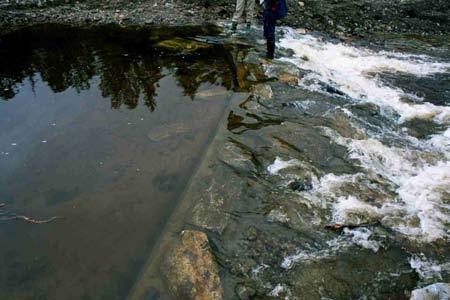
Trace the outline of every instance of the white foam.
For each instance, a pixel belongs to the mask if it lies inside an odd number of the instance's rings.
[[[293,159],[286,161],[285,161],[279,157],[276,157],[275,161],[270,165],[267,167],[267,171],[271,174],[274,175],[278,175],[280,171],[287,168],[301,165],[301,163],[299,160]]]
[[[335,87],[355,100],[374,103],[383,107],[392,109],[400,115],[400,122],[408,119],[417,118],[433,119],[439,123],[450,123],[450,108],[425,102],[421,103],[405,103],[402,98],[417,98],[419,97],[407,93],[398,88],[390,87],[382,83],[376,75],[385,72],[411,74],[415,76],[427,76],[437,73],[445,72],[450,69],[450,63],[437,62],[426,56],[418,56],[389,52],[375,52],[367,49],[354,47],[340,43],[330,43],[309,35],[300,35],[291,29],[285,29],[285,36],[280,42],[281,47],[292,49],[295,54],[293,58],[284,58],[303,69],[313,71],[302,80],[303,83],[310,82],[305,86],[318,91],[320,82]]]
[[[427,242],[449,237],[449,229],[450,217],[449,212],[450,208],[443,198],[450,189],[450,161],[435,161],[434,153],[428,153],[406,149],[385,146],[380,141],[372,139],[362,140],[346,139],[327,128],[324,133],[331,137],[335,142],[347,146],[349,153],[349,158],[358,160],[361,166],[369,172],[377,174],[386,180],[398,194],[397,198],[385,203],[379,210],[361,203],[355,197],[340,198],[335,206],[335,218],[342,218],[338,221],[344,222],[347,215],[356,209],[365,209],[364,217],[370,217],[370,214],[379,214],[382,218],[383,223],[412,238]],[[428,144],[434,144],[434,147],[447,147],[444,135],[427,140]]]
[[[445,154],[447,160],[450,160],[450,129],[449,127],[446,131],[441,134],[436,134],[431,137],[426,143],[429,147],[435,151],[437,151]]]
[[[337,199],[337,203],[333,205],[333,223],[342,224],[346,224],[357,225],[369,222],[373,220],[377,220],[380,215],[378,208],[363,202],[353,196],[349,196],[345,197],[341,197]]]
[[[281,267],[285,269],[290,269],[298,262],[313,261],[318,260],[329,257],[333,255],[340,250],[345,249],[349,247],[349,242],[343,241],[341,237],[336,238],[331,240],[327,242],[328,248],[320,250],[300,250],[293,254],[285,257],[281,263]]]
[[[272,290],[269,294],[269,296],[276,297],[278,298],[276,299],[283,299],[288,300],[291,294],[291,293],[289,289],[286,285],[282,284],[277,284]]]
[[[352,237],[352,242],[357,245],[363,248],[371,250],[376,253],[380,248],[380,244],[376,241],[370,239],[373,233],[368,228],[360,227],[361,228],[352,229],[344,228],[344,233]]]
[[[427,281],[442,280],[442,272],[449,269],[449,264],[442,264],[442,265],[435,261],[429,259],[423,254],[414,254],[409,260],[410,265],[412,269],[414,269],[419,276],[422,280]]]
[[[416,289],[412,291],[411,297],[410,300],[425,300],[429,299],[444,300],[448,300],[450,297],[450,284],[448,283],[437,283],[430,285],[420,289]]]
[[[343,234],[326,242],[326,247],[320,250],[308,249],[299,250],[293,255],[286,256],[281,263],[281,267],[285,269],[291,269],[297,262],[304,262],[315,261],[330,257],[340,252],[348,250],[353,245],[354,245],[377,252],[381,246],[378,242],[370,239],[372,235],[372,231],[367,228],[356,228],[354,229],[344,229]]]
[[[420,221],[420,230],[419,235],[426,241],[433,241],[442,238],[448,237],[448,229],[446,225],[450,223],[449,207],[444,203],[443,198],[444,193],[450,192],[450,162],[441,162],[434,166],[428,166],[415,176],[406,179],[397,191],[400,198],[404,202],[407,213],[418,217]]]

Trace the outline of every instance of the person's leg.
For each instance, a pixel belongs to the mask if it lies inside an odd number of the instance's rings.
[[[250,27],[254,20],[255,12],[255,0],[246,0],[246,19],[247,27]]]
[[[234,31],[237,27],[238,22],[240,21],[244,11],[245,5],[245,0],[237,0],[236,3],[236,7],[235,12],[232,19],[232,28]]]
[[[264,29],[265,35],[267,42],[267,57],[268,59],[272,59],[274,58],[275,44],[275,20],[267,20],[269,21],[265,22]]]

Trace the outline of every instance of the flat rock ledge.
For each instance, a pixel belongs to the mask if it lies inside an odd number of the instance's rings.
[[[181,232],[179,240],[168,253],[165,260],[164,269],[168,285],[171,291],[178,299],[194,300],[215,300],[222,299],[223,290],[218,270],[218,267],[211,252],[208,239],[206,234],[200,231],[185,230]]]

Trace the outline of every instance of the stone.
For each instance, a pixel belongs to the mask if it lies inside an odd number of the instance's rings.
[[[256,295],[256,291],[253,288],[242,285],[238,285],[236,288],[236,293],[241,300],[247,300],[252,298]]]
[[[183,230],[179,240],[166,257],[165,272],[169,288],[176,298],[190,300],[217,300],[222,299],[223,290],[221,281],[219,275],[218,267],[213,257],[207,236],[203,231]]]
[[[271,86],[267,84],[257,84],[252,87],[252,93],[257,97],[261,98],[265,100],[270,100],[273,96],[273,94]]]
[[[215,87],[213,88],[197,92],[195,95],[196,97],[205,98],[217,97],[226,95],[228,92],[226,88],[222,87]]]
[[[278,80],[285,82],[291,85],[298,85],[299,81],[299,77],[293,74],[285,73],[278,76]]]
[[[202,49],[207,49],[211,47],[209,44],[195,41],[182,38],[174,38],[172,39],[164,40],[157,43],[156,47],[165,49],[171,51],[188,53],[195,52]]]
[[[182,123],[174,123],[172,124],[159,126],[152,129],[148,132],[147,136],[151,141],[156,142],[160,142],[169,138],[180,135],[187,132],[189,129]]]
[[[296,180],[291,182],[290,182],[288,186],[293,190],[296,191],[307,191],[312,189],[312,184],[310,180]]]
[[[232,168],[240,173],[245,174],[253,174],[257,172],[256,168],[252,160],[252,153],[248,150],[239,145],[237,142],[230,142],[225,143],[223,150],[219,154],[222,161]]]
[[[227,225],[231,214],[223,213],[230,210],[234,199],[240,199],[243,182],[240,178],[234,174],[230,168],[222,164],[221,168],[226,168],[227,173],[223,173],[221,178],[204,178],[204,182],[205,186],[198,191],[198,197],[192,213],[191,223],[202,228],[221,234]]]
[[[249,241],[255,241],[257,239],[258,233],[256,228],[252,226],[250,227],[249,227],[246,233],[246,239]]]

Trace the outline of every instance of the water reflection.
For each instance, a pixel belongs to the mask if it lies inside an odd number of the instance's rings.
[[[78,92],[89,89],[93,77],[97,76],[101,79],[99,87],[104,97],[110,98],[112,108],[118,108],[123,105],[131,109],[136,108],[141,98],[144,104],[152,111],[157,107],[156,99],[158,82],[167,73],[171,73],[184,90],[184,95],[193,97],[201,84],[206,82],[219,84],[228,89],[232,88],[233,81],[225,53],[219,46],[193,53],[177,53],[178,58],[173,60],[173,53],[153,47],[156,37],[148,30],[133,31],[122,29],[101,28],[86,30],[78,30],[65,27],[45,26],[39,28],[27,28],[0,38],[0,54],[2,61],[0,68],[0,98],[4,100],[12,99],[18,92],[23,81],[28,79],[33,87],[38,72],[42,79],[55,93],[62,92],[69,88],[73,88]]]
[[[97,29],[76,30],[62,27],[46,26],[24,30],[0,38],[0,170],[0,203],[6,203],[0,211],[0,299],[56,299],[125,299],[139,272],[200,159],[228,103],[229,89],[234,87],[232,67],[220,47],[208,46],[199,52],[156,48],[158,41],[169,39],[149,30]],[[56,216],[65,217],[47,224],[36,225],[8,218],[17,214],[43,220]]]

